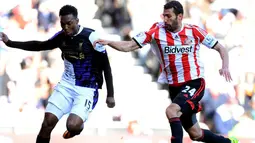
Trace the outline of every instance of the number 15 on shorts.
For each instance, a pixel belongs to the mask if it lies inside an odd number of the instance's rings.
[[[91,104],[93,103],[89,100],[87,99],[86,98],[85,103],[84,105],[86,110],[90,111],[92,106]]]

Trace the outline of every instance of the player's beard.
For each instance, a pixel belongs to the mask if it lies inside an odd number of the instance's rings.
[[[171,31],[169,32],[173,32],[177,30],[178,28],[178,23],[177,19],[173,21],[172,24],[167,24],[166,22],[165,26],[166,30]]]

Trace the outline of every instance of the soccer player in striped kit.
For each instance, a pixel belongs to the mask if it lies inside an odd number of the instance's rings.
[[[183,15],[183,7],[179,1],[170,1],[164,5],[163,17],[164,21],[155,23],[148,31],[139,33],[129,41],[110,41],[101,39],[94,42],[94,45],[100,44],[104,45],[108,45],[117,50],[127,52],[142,48],[145,44],[150,44],[161,65],[161,73],[158,80],[160,83],[169,83],[169,90],[172,102],[166,109],[166,115],[169,121],[172,133],[171,143],[182,143],[183,137],[183,133],[182,126],[187,131],[191,139],[195,141],[199,141],[209,143],[238,143],[237,138],[228,138],[215,134],[208,130],[201,129],[196,119],[196,115],[201,109],[199,102],[203,96],[205,87],[204,72],[204,67],[199,57],[200,43],[211,49],[218,51],[222,59],[222,68],[220,69],[220,73],[228,82],[232,80],[229,70],[229,58],[226,50],[215,38],[199,27],[194,25],[182,23]]]
[[[7,46],[30,51],[34,51],[51,50],[58,47],[62,52],[62,57],[64,61],[64,72],[60,81],[56,86],[48,101],[47,107],[46,108],[44,120],[36,140],[36,143],[49,143],[51,133],[57,123],[65,114],[69,114],[66,125],[67,130],[62,136],[67,139],[79,134],[83,129],[83,124],[88,118],[89,114],[94,108],[98,99],[98,89],[102,88],[103,80],[103,71],[105,76],[107,91],[107,96],[106,103],[109,108],[113,108],[115,105],[111,68],[105,47],[98,45],[95,49],[93,46],[93,42],[99,38],[99,33],[92,29],[83,27],[79,25],[78,13],[76,8],[70,5],[65,5],[60,9],[59,13],[62,30],[55,34],[53,37],[46,41],[29,41],[25,42],[11,41],[5,33],[0,33],[0,38]]]

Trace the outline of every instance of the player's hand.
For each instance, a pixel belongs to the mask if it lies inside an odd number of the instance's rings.
[[[5,43],[7,43],[9,40],[8,36],[4,33],[2,32],[0,32],[0,40],[4,42]]]
[[[230,72],[228,68],[223,68],[219,70],[220,75],[224,77],[228,83],[229,82],[233,80],[232,79]]]
[[[106,102],[108,108],[114,108],[115,106],[115,101],[114,97],[107,97]]]
[[[110,42],[111,41],[100,39],[96,40],[95,40],[93,44],[94,47],[96,47],[96,44],[104,45],[108,45]]]

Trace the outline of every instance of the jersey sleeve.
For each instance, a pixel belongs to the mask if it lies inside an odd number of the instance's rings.
[[[157,23],[156,23],[154,24],[153,24],[149,30],[150,31],[142,32],[141,32],[136,35],[132,38],[140,47],[140,48],[146,45],[147,44],[149,44],[152,40],[152,35],[157,27]]]
[[[204,30],[201,28],[196,26],[194,29],[195,29],[194,32],[194,34],[198,37],[199,41],[199,43],[201,43],[207,47],[209,48],[213,48],[218,42],[216,38],[213,36],[209,34]]]
[[[60,33],[62,32],[59,32],[54,35],[54,36],[49,39],[45,41],[13,41],[9,40],[6,44],[7,46],[19,49],[30,51],[38,51],[51,50],[58,47],[61,39]]]
[[[100,34],[98,32],[94,31],[89,35],[89,39],[92,45],[93,45],[94,42],[100,38]],[[95,48],[94,49],[99,52],[105,53],[106,51],[106,50],[105,46],[102,45],[97,43]]]

